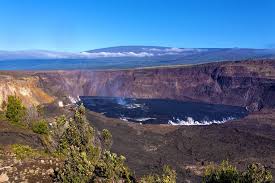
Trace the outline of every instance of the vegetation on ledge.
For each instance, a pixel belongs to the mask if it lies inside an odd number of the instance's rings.
[[[133,176],[129,169],[124,162],[125,158],[112,153],[106,149],[102,148],[101,142],[97,136],[95,131],[88,122],[85,116],[85,109],[82,104],[75,112],[74,117],[67,121],[63,117],[59,118],[55,130],[63,133],[58,143],[57,151],[65,157],[64,167],[57,171],[56,174],[55,181],[67,183],[71,182],[80,183],[85,183],[90,181],[95,182],[120,182],[118,181],[127,182],[134,182]],[[111,135],[109,131],[103,130],[105,131],[101,133],[104,134],[103,139],[110,141]]]
[[[247,169],[246,170],[242,172],[238,171],[236,167],[232,165],[230,165],[228,161],[223,161],[219,166],[209,165],[206,169],[205,174],[203,180],[204,183],[271,183],[272,181],[272,175],[270,171],[269,171],[263,166],[261,164],[255,163],[248,165]]]
[[[25,117],[26,113],[26,107],[23,105],[21,99],[16,96],[8,96],[8,102],[6,108],[6,116],[9,121],[13,123],[17,124]]]
[[[13,144],[11,147],[11,152],[15,154],[17,159],[35,158],[37,157],[44,156],[45,154],[45,153],[39,150],[34,149],[27,145],[17,144]]]
[[[6,108],[5,115],[0,116],[2,118],[6,118],[11,124],[15,124],[33,132],[41,138],[47,151],[47,155],[44,151],[34,149],[30,146],[19,144],[12,144],[11,151],[19,159],[25,159],[33,157],[52,156],[62,162],[58,169],[54,170],[53,181],[63,183],[83,183],[92,182],[107,183],[111,182],[132,183],[138,182],[143,183],[176,183],[176,171],[169,166],[164,166],[161,174],[151,174],[144,176],[140,179],[136,178],[134,174],[126,164],[126,158],[122,155],[118,155],[110,151],[113,142],[112,135],[109,130],[104,129],[100,132],[93,128],[86,118],[85,111],[85,107],[81,105],[75,108],[73,117],[68,117],[64,115],[58,117],[49,126],[49,119],[42,118],[40,114],[43,113],[43,109],[34,107],[30,108],[23,106],[21,100],[15,96],[10,96]],[[224,161],[221,165],[217,166],[213,165],[209,165],[206,169],[203,179],[203,183],[272,183],[272,174],[265,167],[257,163],[251,164],[243,171],[238,170],[235,166],[230,165],[228,161]]]
[[[154,174],[142,177],[141,182],[142,183],[176,183],[176,174],[175,170],[174,170],[169,166],[165,166],[163,167],[163,171],[162,175]]]

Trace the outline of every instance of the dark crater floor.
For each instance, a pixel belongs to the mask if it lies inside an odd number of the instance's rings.
[[[200,182],[205,166],[211,162],[219,163],[223,160],[228,160],[240,169],[245,168],[250,162],[260,162],[266,166],[275,174],[275,122],[275,111],[263,111],[251,114],[243,119],[235,120],[229,123],[219,124],[215,124],[204,126],[185,126],[157,125],[142,125],[135,123],[128,123],[117,119],[107,118],[102,115],[92,112],[88,112],[87,116],[93,126],[100,130],[105,128],[110,130],[113,136],[113,141],[112,150],[119,154],[124,154],[127,159],[127,163],[137,176],[160,171],[163,165],[168,164],[177,170],[178,179],[177,182]]]
[[[152,124],[193,125],[206,125],[214,123],[223,123],[229,120],[242,118],[246,116],[248,112],[245,108],[233,106],[225,105],[212,104],[197,102],[186,102],[174,100],[162,99],[138,99],[132,98],[110,97],[104,97],[84,96],[80,97],[81,101],[85,106],[92,111],[100,113],[108,117],[116,118],[121,119],[125,121],[129,121],[134,122],[145,124]]]

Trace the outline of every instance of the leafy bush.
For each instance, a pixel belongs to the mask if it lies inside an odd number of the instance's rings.
[[[8,120],[14,123],[17,123],[21,121],[24,117],[26,113],[26,109],[23,105],[21,99],[15,96],[8,96],[8,100],[6,112],[6,116]]]
[[[115,154],[108,151],[101,153],[102,149],[96,141],[99,139],[94,135],[96,134],[94,130],[88,122],[85,116],[85,109],[83,105],[76,109],[76,110],[73,118],[67,121],[64,117],[59,118],[56,127],[58,129],[64,129],[64,132],[61,136],[58,147],[58,152],[65,155],[66,159],[64,165],[56,174],[55,180],[56,182],[73,183],[100,182],[132,182],[132,177],[128,169],[124,164],[125,158],[122,156],[118,156]],[[111,137],[109,132],[105,131],[104,133],[106,138],[110,138]]]
[[[82,104],[75,112],[74,117],[67,122],[64,116],[57,118],[57,129],[64,129],[61,131],[64,131],[60,138],[58,148],[58,152],[65,155],[67,158],[62,169],[57,172],[56,179],[57,182],[71,183],[75,183],[77,182],[82,183],[86,183],[91,178],[94,171],[94,166],[98,160],[100,156],[100,151],[95,147],[94,143],[94,131],[87,121],[85,115],[85,109]]]
[[[155,175],[148,175],[143,177],[142,176],[141,183],[161,183],[161,180],[159,176]]]
[[[213,165],[208,166],[206,169],[204,178],[204,182],[207,183],[237,183],[239,182],[239,178],[240,176],[238,171],[237,170],[235,166],[230,165],[228,161],[224,161],[217,167],[216,167]]]
[[[103,142],[106,147],[106,148],[110,148],[110,147],[112,143],[112,135],[108,129],[103,129],[101,135],[102,133]]]
[[[94,134],[95,134],[94,130],[88,122],[85,116],[85,110],[84,106],[80,106],[75,112],[74,117],[68,121],[68,126],[63,128],[65,128],[65,130],[61,137],[60,141],[59,150],[64,152],[62,153],[67,153],[67,151],[70,146],[74,146],[78,148],[81,152],[86,152],[87,155],[90,156],[91,146],[94,146]],[[62,119],[60,123],[64,122]],[[63,124],[65,125],[67,123],[66,122]],[[61,128],[60,125],[59,128]]]
[[[56,124],[58,128],[61,127],[63,127],[65,124],[67,120],[65,116],[66,115],[62,115],[56,118]]]
[[[154,174],[142,177],[141,182],[142,183],[176,183],[176,171],[174,170],[169,166],[165,165],[163,168],[163,170],[162,175]]]
[[[0,119],[1,121],[4,120],[2,121],[6,120],[6,116],[5,113],[0,111]]]
[[[272,181],[272,175],[270,171],[266,170],[266,168],[260,164],[258,163],[254,163],[249,165],[248,164],[247,170],[242,173],[242,177],[241,182],[244,183],[271,183]]]
[[[17,158],[21,159],[30,158],[36,157],[40,155],[39,151],[36,150],[27,145],[17,144],[13,144],[11,147],[11,151],[15,154]]]
[[[45,120],[41,120],[32,124],[32,129],[34,133],[41,134],[48,134],[49,132],[49,130],[47,122]]]
[[[257,164],[250,164],[244,172],[239,172],[234,166],[230,165],[228,161],[224,161],[218,166],[211,165],[206,168],[205,174],[203,180],[203,182],[208,183],[271,183],[272,181],[272,177],[271,172],[265,169],[263,165]]]
[[[93,178],[93,182],[99,182],[96,180],[98,177],[102,180],[103,178],[105,182],[118,182],[122,180],[123,179],[124,181],[129,183],[133,181],[133,178],[128,168],[124,163],[124,161],[127,159],[123,156],[119,156],[116,154],[109,151],[105,151],[103,155],[102,159],[99,160],[95,167],[95,173]]]
[[[89,160],[85,152],[80,152],[78,148],[77,148],[73,146],[69,148],[70,152],[68,157],[64,164],[64,167],[58,173],[57,171],[57,176],[56,178],[57,182],[68,183],[85,183],[89,182],[89,181],[92,176],[94,168],[93,164]]]
[[[163,170],[162,179],[163,181],[161,182],[166,183],[176,183],[176,171],[171,168],[172,167],[165,165],[167,166],[164,166]]]

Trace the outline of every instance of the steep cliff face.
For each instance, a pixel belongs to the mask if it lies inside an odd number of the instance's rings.
[[[5,100],[6,102],[9,95],[15,95],[19,97],[23,100],[24,104],[28,106],[34,105],[38,105],[42,103],[49,103],[54,101],[54,97],[49,95],[42,90],[44,89],[42,89],[37,86],[38,80],[38,78],[33,76],[29,77],[19,77],[19,78],[11,74],[0,74],[0,111],[3,106]]]
[[[264,107],[271,107],[275,106],[275,61],[252,61],[248,62],[235,62],[217,63],[191,66],[169,67],[144,69],[104,71],[65,71],[37,73],[34,75],[39,78],[40,87],[45,89],[54,96],[62,96],[60,95],[75,97],[83,95],[92,96],[116,96],[125,97],[148,98],[165,98],[181,100],[191,100],[233,105],[241,106],[245,106],[252,110],[258,110]]]
[[[92,71],[86,70],[76,71],[59,71],[37,72],[29,73],[27,77],[35,78],[37,88],[49,95],[63,100],[66,97],[75,98],[78,96],[114,96],[144,98],[164,98],[182,100],[190,100],[232,105],[243,106],[248,107],[249,110],[254,111],[263,108],[268,108],[275,107],[275,60],[267,61],[226,62],[199,65],[140,69],[124,70]]]

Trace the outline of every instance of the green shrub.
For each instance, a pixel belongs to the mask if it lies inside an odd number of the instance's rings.
[[[95,171],[93,179],[94,182],[98,182],[95,179],[99,177],[105,181],[103,182],[118,182],[122,180],[124,180],[124,182],[130,183],[133,181],[132,174],[131,174],[129,169],[128,168],[124,163],[126,159],[124,156],[119,156],[116,154],[109,151],[105,151],[103,154],[103,156],[96,165],[95,167]]]
[[[47,122],[45,120],[41,120],[32,124],[32,130],[34,133],[41,134],[48,134],[49,132],[49,130]]]
[[[248,165],[247,169],[242,174],[241,183],[271,183],[272,181],[272,175],[270,171],[266,170],[266,168],[260,164],[258,163],[254,163],[249,165]]]
[[[31,158],[36,157],[40,155],[39,151],[34,149],[27,145],[17,144],[13,144],[11,147],[11,151],[15,154],[18,159],[20,159]]]
[[[240,176],[235,166],[230,165],[228,161],[223,161],[220,165],[216,167],[213,165],[209,165],[206,169],[204,178],[203,182],[208,183],[237,183],[239,182],[239,178]]]
[[[67,158],[64,163],[64,166],[56,173],[55,182],[74,183],[99,182],[120,182],[122,179],[122,182],[132,182],[132,177],[128,168],[124,163],[125,159],[123,156],[118,156],[115,154],[108,151],[102,153],[102,149],[98,140],[99,138],[95,136],[95,131],[88,122],[85,116],[85,109],[83,105],[82,105],[76,110],[73,118],[67,121],[63,117],[58,119],[59,121],[56,126],[58,130],[60,128],[65,129],[59,141],[58,149],[58,153],[63,155]],[[103,130],[104,138],[111,138],[109,131]]]
[[[6,116],[5,113],[0,111],[0,119],[1,121],[4,120],[2,121],[6,120]]]
[[[14,123],[17,123],[21,121],[24,117],[26,113],[26,109],[23,105],[21,99],[15,96],[8,96],[8,100],[6,112],[6,116],[8,120]]]
[[[103,142],[106,147],[106,148],[110,148],[110,147],[112,143],[112,135],[108,129],[103,129],[101,135],[102,133]]]
[[[161,175],[155,174],[148,175],[141,178],[141,183],[176,183],[176,171],[174,170],[169,166],[165,165],[163,168],[163,171]]]
[[[272,181],[272,177],[271,172],[265,169],[265,167],[260,164],[250,164],[244,172],[239,172],[234,166],[230,165],[228,161],[224,161],[218,166],[211,165],[206,168],[205,174],[203,180],[203,182],[208,183],[271,183]]]
[[[62,166],[62,170],[58,171],[57,174],[56,180],[57,182],[68,183],[88,183],[91,178],[94,170],[94,166],[88,158],[85,152],[83,152],[79,151],[79,149],[73,146],[69,148],[69,153],[63,167]]]
[[[161,183],[161,180],[159,176],[155,175],[146,175],[148,176],[143,176],[141,179],[141,183]]]
[[[164,166],[163,170],[162,179],[163,181],[161,182],[166,183],[176,183],[176,171],[171,168],[172,167],[165,165],[167,166]]]
[[[63,127],[65,124],[67,120],[65,116],[66,115],[62,115],[58,117],[56,117],[56,121],[55,119],[57,127],[60,128],[58,127]]]
[[[94,167],[97,162],[100,155],[100,151],[95,147],[94,142],[94,131],[88,122],[85,116],[85,108],[81,105],[75,112],[74,117],[68,121],[68,126],[65,128],[66,120],[63,116],[57,119],[57,128],[65,129],[59,141],[58,150],[59,153],[65,155],[66,159],[63,167],[57,172],[56,176],[55,181],[59,182],[70,183],[85,183],[89,181],[92,177],[94,171]]]

